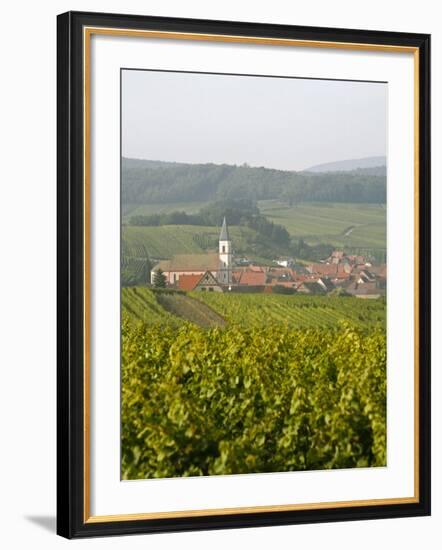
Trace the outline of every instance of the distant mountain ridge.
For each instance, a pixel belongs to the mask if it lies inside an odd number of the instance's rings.
[[[386,167],[387,160],[385,156],[375,156],[373,157],[368,157],[357,159],[350,159],[315,165],[303,171],[306,172],[311,172],[316,173],[329,172],[352,171],[382,167]]]

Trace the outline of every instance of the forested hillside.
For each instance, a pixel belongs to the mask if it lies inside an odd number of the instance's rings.
[[[382,171],[358,169],[353,171],[316,173],[283,171],[258,167],[206,164],[185,164],[122,158],[122,200],[123,206],[127,204],[164,203],[202,201],[211,201],[223,199],[248,199],[253,201],[275,199],[286,201],[290,203],[312,202],[386,203],[386,178]]]

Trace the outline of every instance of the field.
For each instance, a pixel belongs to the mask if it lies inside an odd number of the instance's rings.
[[[386,249],[386,210],[385,205],[374,204],[326,203],[301,203],[291,207],[287,204],[276,200],[259,201],[260,211],[272,221],[285,227],[293,237],[303,238],[308,244],[329,243],[337,247],[358,248],[367,248]]]
[[[176,324],[178,320],[172,315],[167,312],[158,302],[155,294],[146,288],[140,287],[122,288],[121,298],[122,312],[132,320],[141,321],[150,325],[167,323]]]
[[[269,326],[277,324],[297,328],[338,328],[340,322],[344,321],[363,329],[385,325],[386,310],[384,300],[360,300],[352,297],[306,296],[267,294],[213,293],[193,292],[189,294],[163,291],[153,291],[143,287],[122,288],[122,302],[123,308],[132,320],[141,320],[148,324],[153,324],[170,322],[176,325],[180,319],[188,321],[202,327],[222,326],[226,324],[244,327],[256,327]]]
[[[182,293],[133,287],[122,289],[122,475],[124,479],[154,478],[380,466],[386,465],[386,363],[385,306],[382,301],[366,302],[353,298],[201,293]]]
[[[226,294],[194,292],[192,296],[208,305],[230,323],[239,325],[243,327],[257,327],[279,323],[298,328],[312,328],[321,327],[336,328],[341,321],[345,321],[362,328],[372,326],[385,324],[385,304],[379,300],[360,300],[356,298],[350,298],[323,296],[307,296],[264,294],[242,294],[236,293]]]
[[[282,325],[246,328],[238,325],[205,329],[189,323],[180,326],[133,324],[125,318],[122,328],[122,479],[134,479],[236,474],[382,466],[386,466],[386,340],[384,330],[374,329],[368,332],[349,326],[339,331],[327,329],[295,329]]]
[[[196,213],[208,203],[204,202],[174,202],[176,203],[144,204],[127,204],[123,205],[123,221],[128,221],[132,216],[141,215],[149,216],[148,215],[163,213],[168,213],[176,211],[183,211],[189,214]]]
[[[275,200],[259,201],[260,211],[270,220],[285,227],[294,239],[301,238],[310,245],[327,244],[350,251],[373,254],[380,253],[376,256],[382,259],[386,249],[386,212],[385,205],[371,204],[323,203],[303,203],[291,207],[286,203]],[[198,253],[217,249],[218,243],[219,228],[193,225],[169,225],[149,227],[122,225],[122,252],[127,261],[133,258],[138,259],[147,257],[164,259],[169,258],[175,254]],[[256,259],[263,254],[256,244],[259,240],[254,230],[241,226],[229,227],[236,255],[244,255]],[[126,214],[149,214],[182,210],[188,213],[196,212],[207,203],[187,203],[156,204],[146,205],[125,205]],[[268,259],[281,254],[288,253],[266,244]],[[126,223],[130,216],[125,215]]]
[[[385,304],[383,300],[368,301],[341,297],[193,292],[189,293],[143,287],[122,288],[122,479],[141,479],[386,466],[386,357]]]
[[[219,228],[213,227],[186,225],[166,225],[149,227],[137,226],[122,226],[122,248],[124,256],[126,250],[133,250],[147,251],[150,258],[169,258],[176,254],[202,253],[208,250],[218,250]],[[229,229],[230,235],[235,244],[235,250],[245,249],[249,240],[253,238],[255,232],[249,228],[236,226],[231,226]]]

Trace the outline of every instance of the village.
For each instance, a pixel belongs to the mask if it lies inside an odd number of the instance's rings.
[[[156,277],[161,272],[166,288],[184,291],[263,293],[322,295],[326,294],[348,296],[354,296],[358,298],[375,299],[386,295],[386,264],[374,264],[364,255],[349,255],[340,250],[333,251],[331,255],[320,262],[308,263],[301,263],[290,257],[276,258],[271,265],[260,265],[243,257],[237,259],[234,255],[226,219],[224,218],[219,238],[219,253],[195,254],[178,254],[167,260],[160,260],[151,271],[151,284],[155,286]]]

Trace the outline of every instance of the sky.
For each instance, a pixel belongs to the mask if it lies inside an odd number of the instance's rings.
[[[318,164],[343,160],[386,155],[387,121],[387,83],[377,83],[285,78],[130,70],[123,70],[122,75],[122,153],[124,157],[188,163],[242,164],[287,170],[302,170]]]

